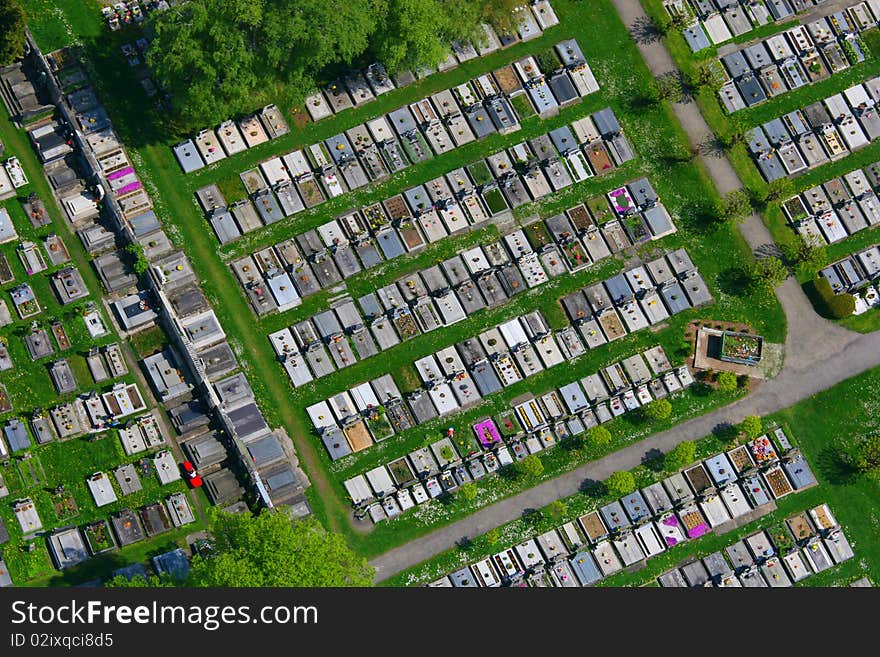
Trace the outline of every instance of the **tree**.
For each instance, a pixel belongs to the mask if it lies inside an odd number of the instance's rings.
[[[792,265],[804,264],[815,270],[824,265],[827,261],[827,250],[824,245],[819,245],[803,236],[798,236],[797,240],[780,245],[783,256],[788,263]]]
[[[0,0],[0,66],[6,66],[12,63],[23,55],[26,41],[25,31],[26,27],[26,19],[24,11],[17,0]]]
[[[341,535],[326,531],[314,518],[292,519],[282,512],[265,510],[258,515],[226,513],[211,508],[210,515],[210,532],[214,539],[214,553],[208,557],[197,556],[193,559],[187,585],[201,587],[298,587],[371,586],[374,572],[364,559],[350,549]]]
[[[698,64],[689,78],[689,85],[697,90],[705,88],[714,92],[718,91],[723,83],[723,76],[721,76],[715,66],[708,62]]]
[[[681,76],[676,72],[670,72],[656,78],[657,92],[660,99],[672,102],[678,102],[682,98],[684,91]]]
[[[722,197],[717,209],[718,218],[725,222],[733,224],[737,224],[743,221],[753,213],[753,208],[748,194],[744,190],[740,189],[729,192]]]
[[[718,388],[721,392],[730,393],[734,392],[737,389],[738,385],[737,377],[733,372],[723,371],[718,373],[716,380]]]
[[[471,502],[477,498],[479,492],[477,486],[473,482],[469,482],[462,485],[459,490],[459,496],[466,502]]]
[[[758,416],[746,416],[743,420],[740,426],[740,429],[747,438],[752,439],[759,437],[763,432],[763,427],[761,418]]]
[[[587,441],[590,447],[595,449],[599,449],[609,445],[612,440],[612,435],[608,429],[601,425],[590,428],[587,434]]]
[[[764,197],[764,201],[769,205],[790,198],[794,193],[794,187],[791,179],[783,177],[774,180],[768,184]]]
[[[670,471],[677,471],[694,462],[696,455],[696,446],[693,441],[685,440],[678,444],[673,450],[666,454],[665,461],[666,468]]]
[[[750,281],[751,285],[754,289],[763,290],[772,293],[774,289],[783,283],[788,276],[789,272],[782,260],[774,256],[758,259],[750,270]]]
[[[672,410],[672,404],[666,399],[656,399],[641,407],[641,412],[644,418],[650,420],[661,420],[670,417]]]
[[[521,461],[519,463],[519,468],[522,473],[535,478],[540,477],[544,471],[544,466],[542,460],[536,455],[532,454],[527,456]]]
[[[855,445],[852,451],[851,461],[853,466],[858,473],[874,478],[880,478],[880,434],[874,434],[862,438]]]
[[[422,65],[434,66],[444,60],[450,50],[446,37],[450,27],[443,3],[436,0],[390,0],[388,13],[383,28],[377,31],[374,44],[377,57],[391,71],[397,71]]]
[[[547,510],[549,515],[555,520],[559,520],[567,514],[568,508],[566,503],[561,500],[555,500],[548,505]]]
[[[614,497],[621,497],[632,493],[636,487],[634,475],[628,471],[618,471],[609,476],[605,482],[605,487],[608,494]]]
[[[500,530],[497,528],[493,528],[487,532],[484,536],[486,543],[490,545],[495,545],[499,542],[500,538]]]

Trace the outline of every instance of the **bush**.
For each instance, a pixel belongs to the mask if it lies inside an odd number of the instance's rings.
[[[487,532],[484,536],[486,543],[490,545],[494,545],[498,543],[500,539],[500,530],[497,528],[493,528]]]
[[[603,426],[597,426],[590,429],[587,434],[587,442],[589,446],[597,449],[609,445],[612,439],[612,436],[609,430]]]
[[[609,476],[605,483],[605,487],[608,494],[618,498],[632,493],[636,487],[634,475],[628,471],[618,471]]]
[[[738,386],[737,378],[735,374],[727,371],[723,371],[718,374],[716,380],[720,391],[728,393],[734,392]]]
[[[855,297],[848,293],[835,294],[831,287],[830,283],[823,276],[818,276],[813,280],[813,285],[824,307],[820,309],[820,313],[835,319],[841,319],[852,315],[855,309]]]
[[[661,420],[670,417],[672,410],[672,404],[666,399],[656,399],[641,407],[641,412],[644,418],[648,420]]]
[[[696,446],[694,442],[686,440],[677,445],[673,450],[666,454],[665,463],[667,470],[672,471],[680,470],[694,461],[696,457]]]
[[[556,500],[548,505],[547,510],[549,515],[555,520],[559,520],[566,515],[568,508],[566,504],[561,500]]]
[[[540,458],[533,454],[525,457],[523,460],[519,462],[518,467],[522,473],[534,478],[541,476],[544,472],[544,465]]]
[[[756,416],[746,416],[740,426],[741,431],[749,438],[752,439],[759,437],[763,432],[763,425],[760,417]]]
[[[459,495],[465,502],[470,502],[476,499],[478,495],[478,489],[475,483],[470,482],[462,485],[459,490]]]

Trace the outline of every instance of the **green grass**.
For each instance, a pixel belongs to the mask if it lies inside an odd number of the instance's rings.
[[[775,422],[784,427],[792,442],[801,449],[820,485],[779,500],[776,511],[734,531],[721,535],[712,534],[696,540],[683,543],[648,561],[646,567],[635,572],[621,572],[603,581],[601,586],[630,586],[647,584],[668,569],[693,556],[701,557],[720,549],[761,528],[768,528],[799,512],[824,502],[828,504],[854,548],[855,558],[803,581],[802,586],[841,586],[867,575],[875,582],[880,581],[880,535],[874,530],[880,519],[880,483],[854,474],[839,458],[839,445],[859,436],[875,431],[876,401],[880,392],[880,369],[875,369],[848,380],[765,419],[765,428]],[[500,541],[491,545],[485,536],[474,537],[465,549],[457,548],[445,552],[424,563],[402,572],[383,583],[387,586],[403,586],[429,582],[443,574],[571,520],[611,500],[600,491],[591,490],[563,499],[568,511],[563,517],[554,519],[546,511],[538,524],[530,524],[526,519],[518,519],[499,528]],[[713,435],[697,442],[697,456],[702,459],[728,447]],[[668,474],[651,464],[634,469],[639,487]]]
[[[687,140],[667,105],[644,104],[642,90],[651,77],[610,2],[586,3],[560,0],[553,5],[563,22],[537,39],[470,62],[325,121],[294,129],[287,135],[188,176],[181,173],[170,149],[177,136],[162,123],[118,56],[119,45],[137,37],[131,29],[112,33],[98,31],[99,15],[82,16],[85,26],[68,17],[83,36],[84,51],[114,123],[153,195],[156,210],[173,242],[185,249],[271,424],[285,426],[314,485],[308,495],[316,514],[329,528],[344,532],[358,552],[372,556],[432,528],[413,513],[364,535],[350,525],[351,512],[340,484],[345,475],[411,450],[434,427],[420,428],[389,439],[340,464],[331,466],[302,409],[353,384],[390,371],[398,381],[412,379],[412,359],[477,333],[490,324],[539,308],[556,327],[566,323],[557,299],[565,292],[601,279],[621,265],[615,261],[562,278],[497,309],[482,312],[452,328],[428,334],[297,390],[291,388],[266,338],[267,333],[309,316],[326,303],[327,294],[320,294],[289,313],[256,320],[227,264],[229,259],[313,228],[346,209],[376,200],[585,115],[609,104],[616,112],[638,156],[616,172],[592,179],[517,210],[518,217],[534,214],[548,216],[638,176],[647,175],[675,217],[678,233],[640,250],[640,256],[686,246],[717,300],[710,308],[682,314],[658,332],[642,331],[487,400],[478,412],[502,410],[511,396],[533,388],[542,390],[590,372],[616,358],[659,343],[672,355],[683,348],[682,325],[695,317],[746,322],[770,341],[781,342],[785,335],[785,317],[773,295],[743,296],[738,270],[753,257],[737,231],[708,221],[717,196],[700,164],[686,159]],[[195,189],[217,181],[229,198],[244,191],[237,174],[261,160],[325,138],[395,108],[571,37],[577,36],[603,89],[550,120],[526,119],[520,132],[506,136],[496,135],[409,168],[385,183],[355,192],[255,232],[230,245],[220,247],[192,197]],[[414,258],[400,259],[345,281],[354,297],[443,258],[465,244],[494,239],[498,229],[486,228],[472,234],[432,244]],[[674,418],[690,417],[731,399],[712,396],[699,399],[686,394],[678,404]],[[553,450],[544,457],[547,477],[595,456]],[[620,443],[636,439],[651,430],[625,420],[616,428]],[[453,419],[464,432],[476,410]],[[474,509],[452,508],[442,521],[450,521]],[[494,495],[508,494],[512,489],[499,484]]]

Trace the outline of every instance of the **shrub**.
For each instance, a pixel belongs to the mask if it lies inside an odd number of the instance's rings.
[[[612,439],[612,436],[609,430],[603,426],[597,426],[591,428],[588,432],[587,437],[587,441],[590,446],[594,448],[599,448],[609,445]]]
[[[609,476],[605,483],[605,487],[608,494],[618,498],[632,493],[636,487],[634,475],[628,471],[618,471]]]
[[[564,516],[565,516],[568,510],[566,503],[561,500],[557,500],[548,504],[547,510],[550,516],[555,520],[560,520]]]
[[[672,404],[666,399],[656,399],[641,407],[641,412],[644,418],[650,420],[661,420],[670,417],[672,410]]]
[[[696,456],[696,446],[694,442],[686,440],[677,445],[673,450],[666,454],[665,461],[666,468],[670,471],[676,471],[683,468],[693,462]]]
[[[760,417],[756,416],[746,416],[740,426],[741,431],[749,438],[752,439],[756,438],[763,433],[763,425]]]
[[[855,297],[848,293],[835,294],[831,287],[830,283],[823,276],[817,276],[813,282],[814,287],[818,294],[824,307],[819,310],[825,315],[835,319],[841,319],[852,315],[855,309]]]
[[[719,373],[716,379],[718,385],[718,389],[723,392],[729,393],[735,391],[738,386],[737,378],[735,374],[727,371],[724,371]]]
[[[462,485],[459,490],[459,495],[464,501],[469,502],[475,500],[478,495],[478,488],[474,483],[470,482]]]
[[[544,465],[540,458],[533,454],[525,457],[518,465],[519,469],[522,473],[532,477],[538,477],[542,475],[544,471]]]

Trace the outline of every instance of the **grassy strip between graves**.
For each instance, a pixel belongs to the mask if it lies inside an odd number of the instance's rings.
[[[880,519],[880,483],[854,474],[838,459],[840,445],[876,430],[877,399],[880,392],[880,369],[874,369],[844,382],[765,419],[765,427],[774,422],[784,427],[792,442],[800,447],[818,480],[819,486],[789,496],[779,501],[777,510],[734,531],[721,535],[711,534],[706,537],[683,543],[648,561],[645,567],[635,572],[621,572],[602,582],[602,586],[652,585],[656,577],[689,557],[701,557],[729,545],[742,537],[820,503],[828,503],[853,547],[856,558],[803,581],[803,586],[841,586],[867,575],[875,582],[880,580],[880,536],[875,529]],[[554,516],[550,508],[504,525],[495,532],[474,538],[466,545],[445,552],[424,563],[402,572],[383,583],[387,586],[403,586],[421,584],[562,524],[611,501],[598,487],[563,499],[565,513]],[[637,467],[634,472],[639,487],[668,475],[660,463]],[[711,435],[697,442],[697,457],[704,458],[732,446]]]
[[[137,37],[132,31],[99,32],[100,15],[67,15],[93,71],[91,76],[156,205],[170,238],[186,251],[271,424],[284,426],[295,443],[301,460],[313,484],[308,497],[316,513],[329,527],[344,532],[362,554],[373,556],[437,527],[411,513],[362,535],[350,524],[351,514],[341,483],[343,478],[415,449],[450,423],[446,420],[398,435],[332,467],[322,445],[312,433],[303,408],[352,385],[390,371],[400,383],[412,380],[412,360],[528,310],[541,309],[556,327],[564,322],[556,300],[567,290],[602,279],[614,265],[604,265],[545,285],[498,309],[478,314],[453,328],[423,336],[296,390],[291,387],[267,340],[265,334],[315,313],[321,302],[310,300],[294,311],[257,321],[226,263],[226,258],[293,236],[331,219],[340,212],[431,178],[531,136],[535,136],[610,104],[636,149],[637,159],[613,174],[592,179],[517,211],[519,219],[529,214],[550,215],[627,180],[647,175],[676,219],[678,233],[650,246],[654,253],[686,246],[717,300],[711,307],[681,315],[656,332],[642,331],[572,362],[488,400],[478,412],[485,414],[501,409],[513,395],[569,381],[652,344],[663,344],[672,358],[683,347],[683,325],[695,317],[746,322],[774,343],[784,340],[785,318],[773,295],[743,295],[741,271],[752,257],[737,230],[709,221],[717,195],[699,164],[688,157],[687,140],[666,105],[644,105],[641,90],[651,76],[612,6],[607,1],[586,3],[560,0],[553,3],[562,23],[535,40],[468,63],[321,122],[293,128],[290,134],[187,177],[180,172],[170,148],[178,136],[169,133],[118,53],[120,45]],[[394,108],[531,53],[537,53],[568,37],[578,38],[603,89],[548,121],[526,119],[521,132],[504,137],[497,135],[410,168],[385,185],[361,191],[253,233],[237,243],[221,248],[195,203],[193,192],[205,184],[221,181],[233,194],[241,185],[236,176],[260,160],[327,137]],[[441,241],[417,256],[386,264],[379,273],[354,277],[348,286],[357,295],[448,255],[452,247]],[[677,402],[676,418],[693,416],[728,400],[715,396],[691,399],[690,393]],[[553,452],[546,457],[547,477],[575,465]],[[615,429],[620,441],[632,440],[655,427],[631,427],[623,422]],[[460,241],[491,238],[498,229],[487,228]],[[452,419],[462,432],[478,411]],[[446,523],[475,509],[458,509],[441,521]],[[48,28],[34,28],[37,39],[50,38]]]

